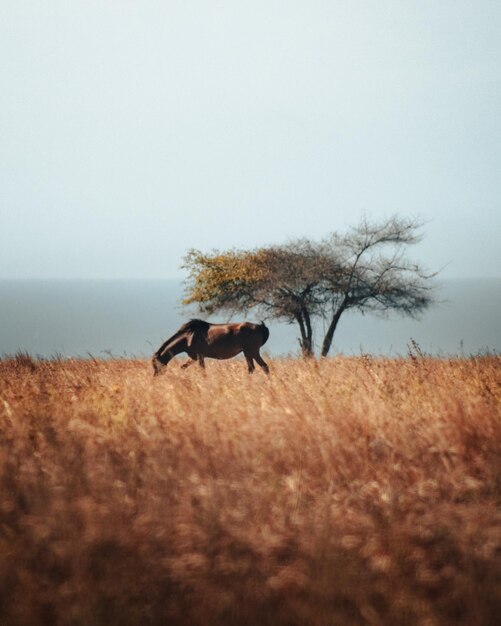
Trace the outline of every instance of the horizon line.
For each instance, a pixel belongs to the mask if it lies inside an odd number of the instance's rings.
[[[105,282],[116,281],[173,281],[182,282],[186,278],[182,276],[174,276],[137,277],[125,276],[120,277],[92,276],[81,277],[49,276],[33,276],[11,277],[0,276],[0,281],[5,282],[42,281],[101,281]],[[437,280],[471,280],[494,279],[501,279],[501,274],[495,275],[487,274],[475,275],[460,276],[462,275],[436,276]]]

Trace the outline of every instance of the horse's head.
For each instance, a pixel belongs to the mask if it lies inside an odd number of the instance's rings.
[[[160,374],[164,369],[166,364],[162,363],[158,358],[156,355],[152,358],[153,373],[154,377]]]

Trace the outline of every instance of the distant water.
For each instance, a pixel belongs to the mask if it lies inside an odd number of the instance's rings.
[[[20,350],[46,357],[56,355],[105,357],[111,354],[118,356],[148,356],[194,312],[181,312],[179,305],[183,290],[178,282],[170,280],[2,280],[0,284],[0,355],[12,354]],[[423,351],[434,354],[473,354],[483,351],[501,352],[501,279],[456,279],[442,282],[438,297],[444,303],[435,305],[417,321],[392,315],[388,320],[348,312],[341,319],[334,340],[332,353],[359,354],[363,352],[393,356],[406,354],[411,338],[417,341]],[[265,351],[272,355],[298,354],[297,327],[279,323],[268,323],[271,333]],[[316,327],[316,344],[320,344],[324,324],[320,321]],[[226,321],[223,315],[214,321]],[[247,319],[256,319],[250,314]]]

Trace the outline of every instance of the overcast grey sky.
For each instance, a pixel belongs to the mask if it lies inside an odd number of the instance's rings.
[[[501,84],[501,2],[497,0],[264,0],[52,0],[0,0],[0,277],[170,277],[182,275],[178,267],[186,250],[253,246],[303,236],[318,238],[357,222],[363,213],[376,220],[395,212],[427,219],[424,242],[411,252],[430,269],[446,266],[442,276],[501,276]]]

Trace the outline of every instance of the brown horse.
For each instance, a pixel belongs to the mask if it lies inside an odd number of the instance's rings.
[[[178,354],[183,352],[187,353],[191,360],[185,363],[182,368],[188,367],[198,360],[200,367],[204,367],[204,358],[229,359],[243,352],[247,362],[249,374],[254,371],[254,359],[265,372],[269,373],[269,367],[259,354],[260,347],[265,344],[269,336],[269,331],[263,322],[256,324],[247,322],[232,324],[213,324],[197,319],[192,319],[181,327],[178,331],[162,344],[152,357],[154,375],[158,375],[171,359]]]

